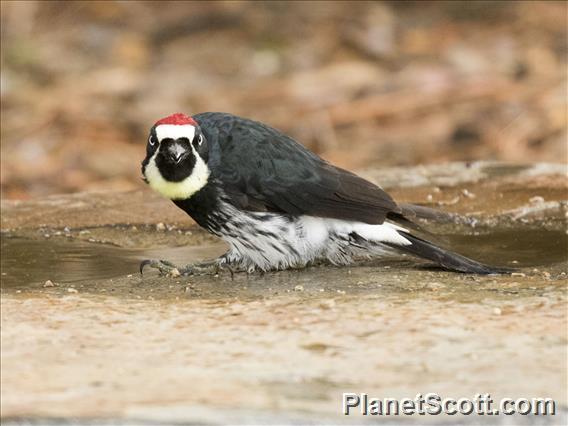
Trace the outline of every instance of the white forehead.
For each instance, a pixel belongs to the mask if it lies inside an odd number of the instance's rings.
[[[195,127],[189,124],[183,125],[162,124],[155,127],[156,135],[159,142],[166,138],[177,139],[184,137],[189,139],[189,142],[193,140],[195,133]]]

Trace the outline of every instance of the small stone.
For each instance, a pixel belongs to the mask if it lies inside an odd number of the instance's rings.
[[[518,272],[515,272],[511,273],[511,276],[518,277],[526,277],[526,274],[524,273]]]
[[[181,276],[181,274],[177,268],[173,268],[168,274],[169,276],[173,278],[177,278],[177,277]]]
[[[79,233],[79,235],[85,235],[90,234],[92,233],[88,230],[81,230]]]
[[[551,277],[551,273],[547,271],[543,271],[542,274],[543,275],[545,279],[549,280]]]
[[[545,201],[543,197],[539,196],[535,196],[531,198],[530,197],[529,202],[532,204],[540,204],[544,202]]]
[[[166,227],[164,223],[160,222],[161,223],[156,224],[156,230],[159,231],[165,231],[166,229]]]
[[[43,285],[44,288],[53,287],[57,286],[56,285],[55,283],[50,280],[47,280]]]
[[[428,194],[426,198],[426,199],[428,202],[432,202],[433,201],[433,197],[432,194]]]
[[[468,198],[472,199],[476,197],[477,196],[473,193],[472,193],[466,189],[463,189],[462,192],[463,195]]]
[[[502,314],[502,310],[500,309],[501,308],[495,307],[492,312],[493,314],[498,316]]]
[[[323,309],[327,309],[328,310],[333,308],[337,305],[336,304],[335,300],[331,299],[326,299],[328,300],[323,300],[319,303],[319,307]]]
[[[134,274],[129,274],[128,273],[127,278],[131,278],[133,275]]]
[[[70,287],[68,289],[67,287],[67,292],[70,293],[78,293],[78,290],[74,288]]]
[[[424,285],[424,289],[427,289],[431,291],[437,291],[445,286],[440,283],[436,282],[432,282]]]
[[[294,287],[294,291],[300,291],[298,292],[304,291],[304,287],[301,285],[297,285]]]

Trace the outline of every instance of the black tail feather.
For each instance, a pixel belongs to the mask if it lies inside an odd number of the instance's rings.
[[[483,264],[458,254],[439,247],[427,241],[402,231],[397,231],[412,244],[403,246],[390,243],[385,243],[386,245],[399,250],[434,262],[443,268],[448,270],[465,273],[486,274],[502,274],[514,272],[514,269],[501,267],[495,267]]]

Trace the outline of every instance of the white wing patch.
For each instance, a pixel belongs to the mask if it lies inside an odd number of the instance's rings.
[[[360,222],[351,222],[333,219],[328,219],[328,226],[336,232],[347,234],[355,232],[366,240],[376,242],[384,242],[399,245],[410,245],[411,243],[403,236],[396,231],[398,230],[408,232],[408,230],[399,226],[388,222],[378,225],[373,225]]]

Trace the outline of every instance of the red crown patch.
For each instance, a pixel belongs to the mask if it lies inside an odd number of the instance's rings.
[[[195,126],[198,124],[191,117],[186,115],[182,113],[176,113],[161,119],[155,123],[155,126],[166,124],[169,125],[191,125]]]

